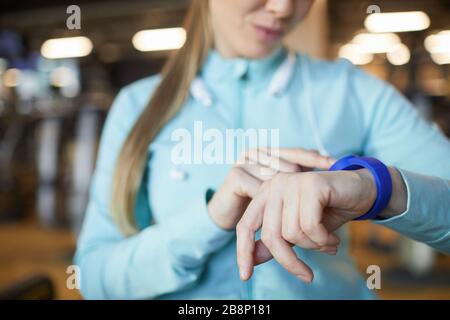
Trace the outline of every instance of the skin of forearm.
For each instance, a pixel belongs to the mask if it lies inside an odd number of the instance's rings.
[[[401,175],[396,168],[390,167],[388,169],[390,173],[392,180],[392,194],[388,205],[379,215],[380,218],[385,219],[393,217],[401,214],[406,211],[407,203],[407,189],[403,179]],[[376,189],[375,182],[373,177],[367,169],[363,169],[361,173],[367,178],[369,178],[374,189],[376,194]]]
[[[404,180],[399,172],[396,168],[390,167],[389,170],[392,180],[392,193],[390,201],[387,207],[380,215],[381,218],[390,218],[401,214],[405,212],[407,207],[407,189]]]

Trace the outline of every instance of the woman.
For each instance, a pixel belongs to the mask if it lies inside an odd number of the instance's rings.
[[[450,144],[439,131],[422,120],[407,101],[391,87],[367,75],[343,60],[333,63],[313,60],[303,55],[289,54],[280,44],[281,37],[306,17],[313,0],[193,0],[186,19],[187,42],[166,64],[161,75],[136,82],[121,91],[113,104],[104,129],[86,217],[78,243],[76,262],[81,268],[82,292],[86,298],[221,299],[256,299],[373,298],[347,253],[348,239],[344,228],[333,230],[364,212],[373,203],[374,189],[370,175],[364,170],[349,172],[302,172],[314,169],[328,169],[337,157],[351,153],[373,156],[398,169],[390,168],[394,189],[389,207],[380,215],[378,222],[445,251],[449,251],[448,185],[444,180],[424,177],[406,170],[450,179]],[[178,129],[195,135],[198,122],[205,128],[224,134],[229,129],[253,129],[276,130],[281,150],[274,156],[269,148],[250,151],[238,146],[232,148],[234,156],[244,153],[244,160],[233,166],[228,163],[173,161]],[[281,228],[286,222],[277,203],[291,192],[285,186],[304,190],[305,179],[314,190],[332,186],[337,188],[338,202],[351,205],[336,224],[330,226],[319,213],[310,217],[312,222],[306,229],[296,219],[292,224],[295,228]],[[239,262],[241,276],[237,267],[235,228],[247,208],[239,229]],[[262,226],[264,244],[254,244],[252,234]],[[429,201],[419,201],[417,197],[421,192],[431,192]],[[272,255],[275,259],[260,265],[252,272],[253,264],[268,260]],[[284,229],[298,231],[301,239],[296,238]],[[326,205],[333,205],[331,199],[322,199]],[[294,249],[301,261],[291,255]],[[265,232],[271,226],[278,230]]]

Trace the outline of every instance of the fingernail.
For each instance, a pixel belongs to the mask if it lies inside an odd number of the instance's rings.
[[[312,282],[312,278],[311,280],[307,275],[297,275],[297,279],[298,278],[304,282],[308,284]]]
[[[242,281],[247,281],[248,279],[248,272],[245,271],[241,269],[240,272],[240,277]]]
[[[305,277],[301,275],[297,275],[297,278],[304,282],[307,282],[305,278],[303,278]]]

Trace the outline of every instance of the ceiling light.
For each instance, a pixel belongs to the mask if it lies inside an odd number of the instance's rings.
[[[419,11],[412,11],[408,12],[403,12],[381,13],[375,13],[368,16],[365,21],[365,27],[371,32],[405,32],[425,30],[425,29],[429,28],[431,22],[429,16],[425,12]]]
[[[51,72],[50,77],[50,82],[53,86],[58,87],[66,87],[71,86],[77,83],[78,79],[76,74],[74,70],[67,67],[59,67],[57,68]]]
[[[425,39],[425,48],[431,53],[450,53],[450,31],[446,30],[429,36]]]
[[[138,32],[133,36],[132,41],[135,48],[140,51],[152,51],[173,50],[180,49],[184,44],[186,40],[186,31],[182,28],[167,28],[165,29],[161,29],[143,30]]]
[[[50,39],[44,42],[41,48],[41,54],[46,58],[50,59],[73,58],[88,56],[91,52],[93,47],[92,43],[89,38],[81,36],[77,37],[73,37],[61,38]]]
[[[398,44],[393,50],[387,53],[387,58],[388,60],[392,65],[399,66],[407,64],[410,61],[411,55],[409,48],[406,45],[402,44]]]
[[[433,61],[437,64],[442,65],[450,64],[450,52],[448,53],[431,53],[431,57]]]
[[[21,76],[22,76],[22,72],[19,69],[13,68],[6,70],[3,75],[3,82],[6,87],[15,87],[19,85]]]
[[[368,53],[376,54],[377,53],[386,53],[392,51],[397,45],[401,43],[400,38],[396,34],[392,33],[360,33],[353,38],[352,43],[359,45],[362,51]]]
[[[360,46],[359,45],[350,43],[351,44],[346,44],[341,47],[338,54],[340,58],[344,58],[348,60],[354,64],[355,65],[364,65],[368,64],[372,62],[374,57],[373,54],[362,51]]]

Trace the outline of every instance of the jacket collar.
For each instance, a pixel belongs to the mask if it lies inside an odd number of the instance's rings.
[[[205,106],[210,107],[213,103],[213,98],[208,89],[207,83],[213,82],[230,81],[234,81],[245,78],[253,82],[257,82],[265,84],[269,93],[274,96],[279,96],[284,92],[291,80],[294,74],[297,57],[295,53],[290,53],[283,47],[279,47],[268,57],[261,59],[224,59],[217,51],[212,50],[209,54],[197,78],[192,82],[190,90],[191,96]]]
[[[276,49],[267,57],[260,59],[254,59],[236,58],[228,59],[223,57],[215,50],[210,51],[200,72],[205,81],[211,81],[241,79],[245,77],[251,81],[269,77],[272,77],[274,73],[280,66],[287,56],[287,50],[281,46]]]

